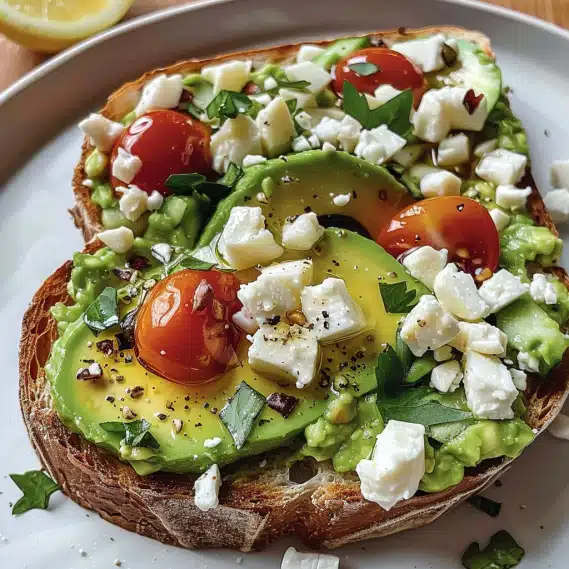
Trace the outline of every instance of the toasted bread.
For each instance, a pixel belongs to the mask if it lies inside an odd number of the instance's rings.
[[[71,431],[61,423],[53,406],[44,367],[57,334],[56,324],[48,311],[57,301],[71,302],[66,286],[72,266],[69,261],[47,279],[35,296],[24,318],[20,352],[20,399],[24,420],[33,444],[43,464],[69,497],[81,505],[97,512],[105,519],[124,528],[166,543],[188,548],[223,547],[248,551],[261,548],[268,542],[284,535],[296,535],[309,546],[335,548],[349,543],[423,526],[472,495],[481,491],[511,465],[511,459],[494,459],[467,471],[465,478],[456,486],[437,494],[420,494],[388,511],[363,499],[356,474],[337,474],[328,462],[306,461],[287,469],[269,455],[244,460],[224,470],[218,508],[203,513],[193,503],[195,476],[159,473],[144,477],[138,476],[131,467]],[[542,432],[559,412],[569,392],[569,356],[546,381],[530,376],[526,393],[527,423],[538,432]],[[106,116],[117,119],[130,110],[144,82],[159,72],[196,71],[209,61],[184,61],[164,70],[157,70],[125,85],[111,96],[103,111]],[[77,204],[74,210],[75,220],[88,241],[100,230],[100,210],[90,201],[88,188],[82,186],[84,161],[90,146],[85,141],[81,160],[74,173],[74,188]],[[443,30],[475,40],[491,55],[489,41],[480,34],[453,28],[429,28],[410,32],[401,30],[375,34],[389,43],[406,36]],[[286,60],[296,51],[295,45],[239,54],[255,60]],[[556,231],[535,186],[527,208],[538,223]],[[554,268],[555,272],[569,288],[569,280],[563,268]],[[92,241],[85,250],[90,253],[102,246],[100,242]],[[231,54],[214,60],[218,61],[235,57]],[[266,466],[259,468],[260,460],[266,461]]]

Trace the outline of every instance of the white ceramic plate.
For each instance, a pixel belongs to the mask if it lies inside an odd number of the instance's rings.
[[[72,205],[71,173],[79,154],[81,135],[71,124],[98,105],[113,88],[151,68],[185,58],[296,40],[405,26],[452,24],[485,31],[492,39],[507,84],[513,87],[513,107],[528,129],[532,150],[533,168],[542,191],[547,191],[547,166],[553,159],[569,158],[569,118],[567,113],[569,33],[518,14],[472,2],[433,0],[330,0],[315,3],[304,0],[233,0],[182,7],[133,21],[91,40],[55,58],[0,95],[0,183],[5,182],[0,192],[0,363],[0,536],[0,567],[4,569],[51,569],[112,568],[114,559],[121,559],[123,568],[221,569],[241,563],[249,568],[277,567],[287,542],[275,543],[268,552],[245,555],[222,551],[192,552],[165,546],[108,524],[59,494],[53,497],[48,511],[35,510],[14,519],[9,506],[20,494],[7,475],[39,466],[21,421],[17,393],[17,352],[21,318],[30,299],[45,277],[83,245],[65,210]],[[460,567],[460,554],[471,540],[485,540],[498,529],[508,529],[528,551],[521,567],[563,569],[569,564],[569,476],[569,444],[542,435],[503,478],[503,487],[489,489],[487,495],[505,503],[497,520],[465,505],[422,530],[340,549],[341,568],[448,569]]]

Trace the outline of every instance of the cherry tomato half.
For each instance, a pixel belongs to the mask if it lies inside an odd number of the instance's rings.
[[[333,70],[334,79],[332,86],[337,95],[342,95],[344,81],[348,81],[357,88],[358,92],[372,94],[381,85],[391,85],[395,88],[401,90],[412,89],[414,94],[414,103],[417,107],[427,86],[422,73],[417,67],[402,54],[384,47],[363,49],[351,54],[338,62]],[[377,71],[368,75],[362,75],[350,69],[351,65],[364,62],[373,64],[377,67]]]
[[[171,110],[158,110],[144,114],[130,125],[116,142],[110,159],[114,162],[119,146],[141,159],[143,165],[131,183],[150,194],[154,189],[165,195],[169,192],[164,184],[169,175],[173,174],[195,172],[206,175],[211,172],[210,127],[184,114]],[[125,183],[113,177],[112,182],[113,187],[125,186]]]
[[[241,334],[232,322],[232,315],[242,307],[237,296],[239,282],[234,275],[216,271],[197,271],[188,269],[176,272],[158,283],[140,309],[135,329],[135,350],[140,363],[154,373],[170,381],[183,384],[201,384],[210,382],[238,364],[236,349]]]
[[[416,203],[399,212],[381,232],[377,241],[388,253],[397,258],[420,246],[429,245],[437,249],[447,248],[449,252],[449,260],[455,262],[465,271],[478,276],[486,267],[493,271],[497,268],[499,259],[499,237],[494,223],[487,209],[473,199],[457,196],[450,196],[427,199]]]

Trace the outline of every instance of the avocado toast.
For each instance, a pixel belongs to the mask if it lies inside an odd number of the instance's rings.
[[[193,141],[190,172],[175,167],[164,181],[142,189],[142,167],[152,177],[145,159],[128,181],[138,139],[132,129],[153,111],[132,115],[142,85],[161,77],[159,70],[113,94],[102,114],[127,128],[104,123],[103,132],[87,128],[102,151],[85,142],[82,162],[75,171],[76,219],[88,239],[97,233],[108,246],[96,241],[46,281],[25,317],[21,353],[21,402],[31,438],[46,467],[72,498],[119,525],[168,543],[189,547],[257,548],[280,535],[296,534],[311,545],[332,547],[423,525],[491,482],[556,415],[566,397],[567,376],[560,362],[568,342],[563,332],[569,303],[564,272],[554,266],[561,244],[536,189],[527,192],[514,186],[526,172],[526,134],[511,112],[486,40],[478,34],[448,28],[348,38],[311,51],[323,74],[366,49],[395,52],[396,66],[412,65],[409,89],[391,77],[393,92],[369,95],[365,81],[390,70],[390,61],[375,64],[372,57],[346,62],[343,91],[325,86],[341,77],[310,76],[324,84],[312,93],[312,81],[281,73],[310,45],[234,55],[209,62],[182,63],[164,71],[183,74],[190,96],[175,105],[213,130],[199,126],[206,146]],[[247,94],[220,88],[205,106],[199,96],[227,79],[219,70],[197,74],[199,69],[244,59],[255,61],[245,72]],[[253,125],[261,132],[241,153],[239,133]],[[404,46],[418,37],[435,45],[421,45],[422,59]],[[109,138],[133,137],[114,150],[108,169]],[[407,458],[398,457],[389,440],[410,446]],[[428,114],[437,106],[452,110],[443,122]],[[392,452],[391,484],[379,473]],[[544,268],[558,278],[534,277]],[[369,96],[349,93],[353,83]],[[449,93],[449,100],[436,100],[436,91]],[[435,239],[424,219],[441,231]],[[402,236],[398,229],[407,224],[414,230]],[[495,380],[486,386],[478,371]],[[243,65],[230,71],[243,77]],[[144,209],[136,199],[143,192]]]

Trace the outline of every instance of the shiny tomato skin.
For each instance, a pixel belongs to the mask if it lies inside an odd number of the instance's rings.
[[[232,322],[232,317],[242,306],[237,297],[239,282],[233,274],[216,271],[199,271],[187,269],[172,274],[158,283],[152,290],[140,309],[135,328],[135,349],[137,357],[142,365],[157,375],[176,383],[190,385],[204,384],[214,380],[238,364],[236,349],[241,333]],[[195,295],[199,286],[207,293]]]
[[[169,175],[174,174],[195,172],[207,175],[211,174],[210,127],[186,114],[171,110],[159,110],[146,113],[137,119],[124,131],[115,144],[111,156],[112,163],[121,147],[142,160],[142,166],[134,179],[130,182],[150,194],[154,190],[158,190],[164,195],[168,195],[168,190],[164,185]],[[112,176],[113,188],[128,185]]]
[[[344,81],[348,81],[357,88],[359,92],[373,95],[376,89],[381,85],[391,85],[395,88],[401,90],[413,89],[415,107],[417,107],[427,87],[423,74],[417,67],[402,54],[384,47],[373,47],[363,49],[353,53],[338,62],[333,70],[334,79],[332,86],[337,95],[342,95]],[[349,68],[351,64],[367,62],[377,65],[378,71],[369,75],[361,75]]]
[[[389,253],[398,259],[417,247],[429,245],[439,250],[445,247],[449,252],[449,261],[457,263],[462,269],[476,276],[485,268],[495,271],[499,261],[499,236],[494,223],[487,209],[479,203],[471,199],[459,196],[449,196],[422,200],[406,208],[393,217],[389,225],[383,228],[376,241]]]

